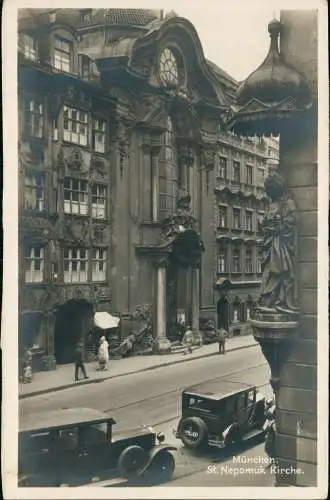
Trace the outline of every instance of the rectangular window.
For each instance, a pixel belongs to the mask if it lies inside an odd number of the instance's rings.
[[[248,211],[246,211],[245,218],[245,230],[249,232],[252,232],[253,230],[253,218],[252,220],[253,215],[252,212]]]
[[[26,110],[26,131],[30,136],[39,137],[39,138],[43,137],[44,113],[43,104],[34,99],[28,100]]]
[[[240,229],[241,226],[240,221],[240,209],[233,208],[233,229]]]
[[[64,183],[64,213],[83,215],[88,215],[88,186],[87,181],[70,178],[65,178]]]
[[[92,217],[98,219],[106,219],[106,207],[107,187],[100,184],[95,184],[92,188]]]
[[[258,233],[262,233],[263,231],[263,226],[264,212],[258,212],[257,218],[258,228]]]
[[[240,271],[240,250],[238,249],[233,249],[232,255],[233,263],[233,273],[239,273]]]
[[[57,37],[55,39],[54,62],[54,67],[62,71],[70,72],[71,68],[71,43],[70,41]]]
[[[104,120],[98,119],[94,119],[93,122],[93,147],[96,152],[103,153],[105,152],[106,138],[106,121]]]
[[[24,262],[25,276],[25,282],[29,283],[39,283],[43,281],[44,277],[44,248],[40,247],[30,247],[25,250]]]
[[[88,276],[88,253],[86,249],[82,248],[69,248],[64,250],[64,282],[69,283],[83,282],[87,282]]]
[[[264,184],[265,176],[265,169],[263,168],[258,168],[258,183],[260,184]]]
[[[81,145],[86,146],[88,143],[88,116],[87,112],[77,110],[77,109],[66,106],[64,106],[64,140],[70,142]]]
[[[218,250],[218,273],[221,273],[226,272],[227,268],[227,264],[226,259],[227,256],[226,247],[222,246],[220,246]]]
[[[92,281],[106,281],[107,258],[107,252],[106,250],[101,248],[96,248],[98,249],[93,249],[92,254]]]
[[[246,182],[248,185],[252,185],[253,183],[253,170],[251,165],[246,165]]]
[[[262,273],[262,269],[263,253],[261,249],[258,249],[257,256],[257,273],[260,274]]]
[[[218,175],[219,179],[225,180],[227,177],[227,159],[222,157],[219,157],[219,170]]]
[[[37,43],[36,39],[29,35],[25,34],[23,36],[23,44],[24,56],[29,59],[33,61],[37,61]]]
[[[25,209],[28,210],[39,211],[43,211],[45,207],[44,202],[44,178],[43,174],[25,174],[25,193],[24,191],[25,199]]]
[[[81,75],[83,79],[88,80],[90,79],[91,73],[91,61],[89,57],[81,55]]]
[[[235,161],[234,160],[233,167],[233,182],[237,184],[241,183],[240,182],[240,163]]]
[[[251,273],[253,272],[252,265],[252,252],[250,249],[246,249],[246,253],[245,258],[246,256],[245,271],[247,273]]]
[[[227,207],[223,206],[221,206],[219,207],[218,218],[218,227],[222,228],[226,228],[227,226]]]
[[[58,120],[59,119],[55,118],[53,120],[53,140],[57,141],[58,139]]]

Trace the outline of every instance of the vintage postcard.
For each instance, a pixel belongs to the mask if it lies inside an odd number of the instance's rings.
[[[3,12],[4,206],[4,286],[2,320],[3,378],[2,478],[4,498],[326,498],[328,479],[328,268],[327,231],[329,182],[328,149],[328,123],[327,6],[325,2],[229,1],[152,0],[119,2],[7,0]]]

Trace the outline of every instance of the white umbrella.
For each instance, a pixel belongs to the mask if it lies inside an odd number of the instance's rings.
[[[95,326],[105,330],[106,329],[114,328],[118,327],[119,321],[120,323],[120,318],[113,316],[110,314],[106,312],[96,312],[94,316],[94,322]]]

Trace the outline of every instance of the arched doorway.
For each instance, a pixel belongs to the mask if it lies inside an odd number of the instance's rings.
[[[228,300],[224,297],[223,297],[218,300],[217,305],[217,322],[218,328],[223,328],[227,330],[228,332],[229,326],[229,307]]]
[[[181,340],[183,332],[178,322],[178,317],[183,314],[184,318],[184,323],[190,325],[194,330],[194,323],[199,323],[199,277],[195,272],[199,271],[201,254],[204,250],[204,246],[199,234],[193,230],[186,230],[177,236],[173,243],[172,250],[168,260],[167,275],[166,306],[166,312],[167,338],[172,341]]]
[[[90,333],[93,326],[93,305],[84,299],[76,300],[72,299],[59,307],[56,314],[54,346],[56,360],[58,364],[72,363],[73,359],[74,348],[79,341],[85,343],[87,335]]]

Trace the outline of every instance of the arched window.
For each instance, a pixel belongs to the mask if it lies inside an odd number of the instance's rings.
[[[163,145],[164,151],[162,165],[160,166],[159,177],[159,218],[162,220],[176,211],[176,203],[178,184],[178,171],[174,138],[174,127],[172,119],[168,115],[167,119],[166,126],[163,137]]]
[[[173,51],[169,48],[165,48],[161,54],[160,58],[159,67],[159,73],[161,81],[166,85],[177,85],[179,82],[179,69],[177,60],[173,53]]]

